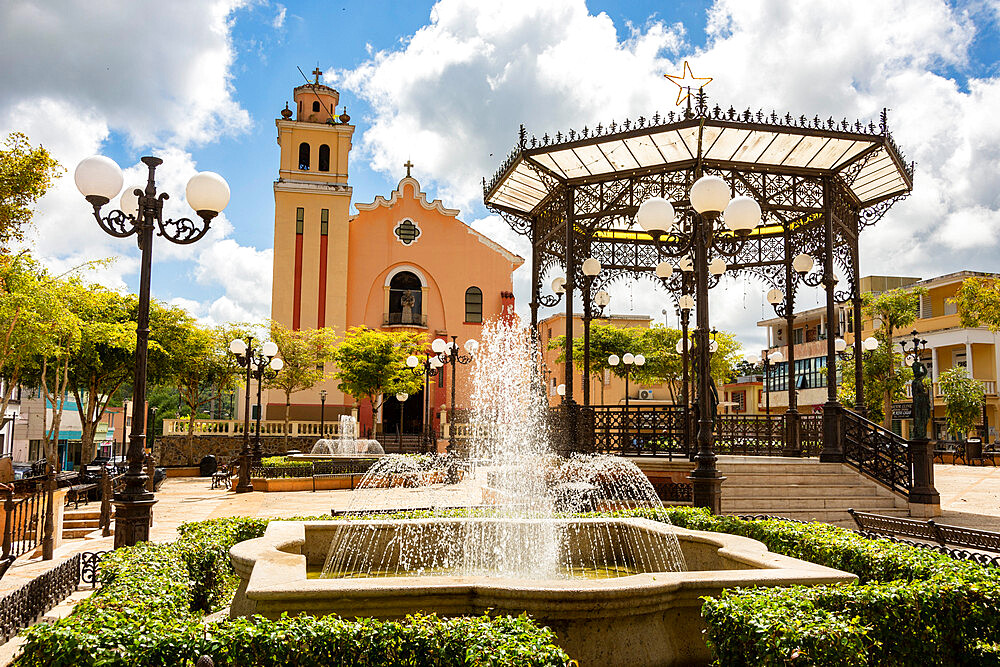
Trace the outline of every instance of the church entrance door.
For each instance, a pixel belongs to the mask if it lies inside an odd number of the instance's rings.
[[[402,403],[393,396],[387,397],[382,408],[383,414],[383,432],[388,436],[392,436],[397,433],[418,435],[422,433],[423,421],[423,389],[411,395]]]

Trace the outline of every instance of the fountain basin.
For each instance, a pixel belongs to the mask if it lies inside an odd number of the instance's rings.
[[[401,530],[418,534],[432,549],[459,524],[477,519],[439,519],[387,521],[270,522],[263,537],[236,544],[229,555],[241,582],[231,606],[231,616],[258,614],[275,619],[285,612],[395,619],[416,612],[435,612],[442,616],[527,613],[539,623],[552,628],[569,654],[583,665],[704,665],[712,659],[702,637],[701,596],[717,595],[724,587],[810,585],[855,581],[855,575],[769,552],[761,542],[739,536],[682,529],[645,519],[596,519],[559,520],[571,535],[643,532],[649,544],[677,537],[689,571],[681,572],[643,572],[642,556],[631,563],[641,573],[602,579],[574,578],[533,579],[512,577],[438,575],[324,579],[307,578],[308,568],[324,564],[332,543],[342,543],[344,531],[369,532],[388,545]],[[596,547],[591,550],[592,565],[599,566],[607,548]],[[599,544],[583,539],[579,544]]]

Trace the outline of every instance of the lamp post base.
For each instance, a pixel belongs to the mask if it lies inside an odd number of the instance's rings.
[[[115,510],[114,549],[126,546],[133,546],[139,542],[148,541],[152,519],[152,506],[157,502],[151,494],[145,494],[149,497],[141,496],[137,498],[116,498],[114,502]]]
[[[237,485],[233,489],[235,493],[245,493],[255,491],[250,480],[250,454],[242,454],[240,458],[240,464]]]
[[[726,477],[721,476],[707,477],[697,476],[693,474],[686,478],[692,483],[692,498],[694,507],[707,507],[711,513],[716,515],[721,513],[721,486]]]

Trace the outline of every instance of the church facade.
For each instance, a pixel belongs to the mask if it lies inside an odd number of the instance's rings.
[[[332,327],[339,335],[354,326],[391,330],[405,329],[425,333],[428,340],[458,336],[459,345],[469,338],[480,339],[482,323],[513,311],[512,272],[525,261],[459,220],[459,210],[445,207],[439,199],[430,200],[406,163],[406,174],[392,192],[369,203],[354,203],[357,213],[351,214],[352,194],[349,178],[349,157],[354,127],[346,113],[335,116],[339,93],[317,81],[294,88],[294,109],[286,107],[276,122],[280,149],[279,175],[274,184],[275,205],[272,319],[292,329]],[[320,420],[320,390],[327,392],[323,419],[335,422],[339,415],[356,412],[363,426],[379,424],[386,433],[419,433],[424,425],[424,393],[409,397],[402,405],[390,396],[375,415],[366,401],[360,405],[337,390],[335,379],[292,396],[291,420]],[[429,398],[435,429],[450,395],[451,372],[433,377]],[[468,366],[457,368],[456,407],[466,407]],[[268,398],[266,418],[282,419],[285,401],[275,393]]]

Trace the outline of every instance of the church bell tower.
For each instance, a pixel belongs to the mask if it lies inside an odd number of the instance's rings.
[[[345,328],[347,312],[348,218],[352,192],[348,182],[348,163],[354,129],[346,112],[336,116],[339,92],[318,82],[322,72],[318,68],[312,72],[316,80],[294,88],[294,107],[285,106],[276,122],[280,152],[279,174],[274,184],[275,210],[272,303],[272,319],[294,329],[333,327],[342,332]]]

